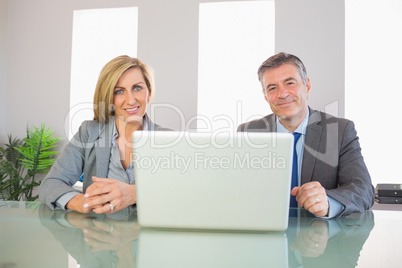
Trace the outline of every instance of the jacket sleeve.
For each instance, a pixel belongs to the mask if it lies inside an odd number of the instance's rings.
[[[338,187],[327,191],[327,195],[342,203],[346,207],[340,215],[345,215],[357,212],[362,212],[370,208],[374,202],[374,190],[369,173],[364,161],[354,124],[352,121],[348,121],[340,138],[339,158],[337,180]]]
[[[83,171],[85,152],[85,148],[89,146],[86,141],[88,140],[87,122],[85,122],[80,126],[79,130],[65,147],[56,160],[51,169],[41,184],[39,191],[39,200],[51,208],[56,210],[56,201],[65,194],[71,192],[79,192],[72,187],[78,180]]]

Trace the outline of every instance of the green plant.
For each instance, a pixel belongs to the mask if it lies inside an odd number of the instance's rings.
[[[35,178],[38,173],[46,173],[56,160],[52,157],[59,152],[51,150],[58,145],[55,144],[61,139],[51,136],[55,133],[50,131],[50,128],[46,129],[43,123],[40,128],[34,126],[34,130],[27,129],[27,137],[23,140],[8,135],[8,144],[5,144],[6,148],[0,147],[0,198],[6,200],[20,200],[33,201],[37,199],[39,195],[33,196],[33,189],[40,185],[41,181]]]

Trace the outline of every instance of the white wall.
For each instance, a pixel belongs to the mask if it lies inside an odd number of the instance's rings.
[[[7,67],[5,71],[0,68],[0,77],[7,78],[6,91],[0,91],[2,103],[6,94],[7,104],[1,105],[0,128],[0,142],[5,140],[6,134],[10,133],[20,137],[24,136],[27,125],[46,123],[56,132],[56,136],[66,139],[64,127],[64,121],[69,108],[69,99],[73,10],[90,8],[139,6],[139,33],[138,56],[153,67],[156,73],[156,93],[153,103],[167,103],[179,107],[187,119],[197,113],[198,22],[198,5],[205,0],[149,0],[145,1],[133,0],[75,0],[65,1],[43,0],[1,0],[2,7],[8,3],[8,32],[5,34],[5,18],[1,16],[0,39],[8,38],[8,47],[0,46],[0,57],[7,57]],[[310,100],[312,107],[323,110],[325,106],[335,101],[339,102],[340,116],[344,113],[344,1],[334,0],[323,1],[317,0],[277,0],[276,5],[276,51],[286,51],[297,54],[305,63],[312,82],[312,94]],[[181,127],[177,112],[164,108],[158,108],[155,117],[158,124],[177,129]],[[5,79],[1,79],[0,88],[4,88]]]
[[[139,2],[139,30],[138,57],[154,67],[155,73],[156,93],[152,103],[168,104],[178,108],[179,111],[169,108],[155,108],[156,114],[151,114],[154,118],[156,122],[164,126],[176,129],[180,129],[182,126],[179,115],[182,113],[188,119],[197,114],[198,56],[198,0],[148,0]]]
[[[339,116],[344,116],[344,13],[344,1],[334,0],[329,1],[311,0],[281,0],[276,2],[276,52],[284,51],[296,54],[304,61],[312,82],[313,90],[309,102],[313,108],[329,112]],[[153,66],[156,71],[156,81],[157,89],[154,103],[166,103],[180,108],[187,119],[197,114],[198,19],[198,4],[204,2],[220,2],[216,0],[211,1],[199,0],[172,0],[168,1],[154,0],[140,1],[139,10],[139,33],[138,56]],[[176,129],[181,127],[178,112],[167,108],[158,108],[155,118],[158,123]],[[261,63],[266,59],[262,56]],[[255,66],[256,73],[259,66]],[[267,114],[269,109],[267,105]]]
[[[306,67],[312,86],[309,99],[309,103],[312,108],[328,112],[334,115],[344,117],[345,97],[345,9],[344,0],[329,0],[325,1],[319,0],[276,0],[276,52],[284,51],[297,55],[302,60]]]
[[[5,138],[6,140],[5,121],[5,117],[6,91],[6,87],[7,75],[6,71],[7,49],[7,38],[6,40],[7,34],[7,13],[8,7],[7,9],[8,1],[6,0],[0,0],[0,146]]]
[[[79,9],[133,6],[137,5],[139,0],[117,0],[113,1],[103,0],[74,0],[64,1],[42,0],[10,0],[8,4],[8,30],[6,34],[8,45],[6,50],[7,64],[7,84],[6,88],[7,104],[1,106],[1,112],[6,118],[2,123],[5,134],[11,133],[15,136],[24,137],[27,125],[39,125],[44,122],[56,132],[56,136],[61,137],[65,140],[64,121],[69,109],[69,101],[71,58],[73,10]],[[4,134],[0,132],[0,141],[4,142],[5,138]],[[0,36],[4,36],[4,27],[0,27]],[[4,54],[4,49],[2,49],[0,56]]]

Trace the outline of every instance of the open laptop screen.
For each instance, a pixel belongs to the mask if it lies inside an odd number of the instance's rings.
[[[216,135],[211,133],[171,132],[157,132],[138,131],[133,133],[133,156],[137,196],[138,221],[142,226],[153,227],[240,230],[283,230],[287,229],[293,150],[293,135],[283,133],[255,133],[247,132],[231,134],[223,133]]]

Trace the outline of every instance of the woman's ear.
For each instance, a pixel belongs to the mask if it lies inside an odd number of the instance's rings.
[[[150,89],[147,97],[147,103],[148,105],[151,99],[151,92]]]

